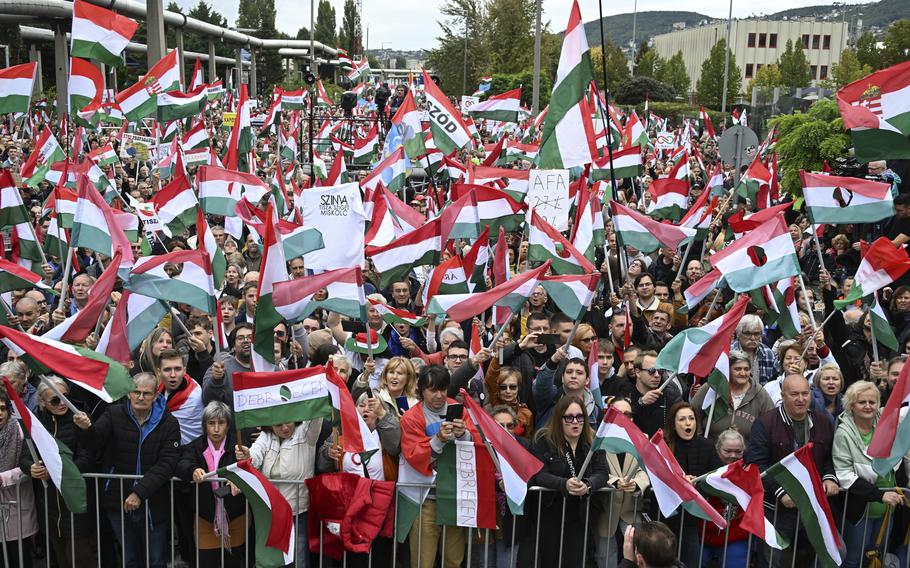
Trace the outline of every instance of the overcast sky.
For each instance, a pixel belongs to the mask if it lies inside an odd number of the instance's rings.
[[[436,23],[443,0],[363,0],[363,19],[364,29],[369,28],[368,47],[372,49],[382,47],[403,50],[434,47],[441,28]],[[724,0],[702,0],[697,3],[681,3],[677,0],[640,0],[638,6],[639,11],[669,10],[691,9],[713,17],[726,18],[730,4]],[[293,36],[301,26],[310,26],[310,14],[306,0],[275,0],[277,13],[276,22],[278,29]],[[543,21],[550,21],[551,30],[564,30],[568,19],[569,0],[543,0]],[[765,0],[760,4],[762,13],[773,13],[784,9],[828,3],[823,0]],[[234,25],[236,21],[239,0],[207,0]],[[633,11],[635,0],[614,0],[605,3],[605,16]],[[733,0],[733,17],[747,17],[755,14],[756,3],[742,0]],[[598,3],[593,0],[580,0],[583,21],[597,20],[598,15]],[[344,0],[330,0],[336,11],[336,24],[340,25]],[[178,4],[188,10],[199,0],[177,0]],[[851,4],[862,2],[857,0],[847,0]]]

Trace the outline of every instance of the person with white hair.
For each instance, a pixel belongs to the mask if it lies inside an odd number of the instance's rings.
[[[754,314],[745,314],[735,328],[736,337],[731,346],[731,350],[738,350],[746,354],[750,361],[754,380],[757,384],[763,385],[776,377],[775,371],[777,359],[772,350],[762,342],[763,330],[764,326],[760,317]]]

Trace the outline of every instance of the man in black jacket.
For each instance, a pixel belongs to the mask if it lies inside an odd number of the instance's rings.
[[[674,382],[670,381],[661,389],[664,379],[660,370],[656,368],[657,353],[649,350],[641,352],[635,362],[636,376],[635,387],[632,392],[632,403],[635,423],[648,437],[652,436],[665,425],[667,412],[675,403],[681,400],[681,393]]]
[[[122,547],[126,566],[145,565],[147,553],[150,568],[165,568],[167,563],[167,542],[169,522],[169,480],[173,476],[180,453],[180,430],[178,422],[167,410],[165,397],[157,395],[157,378],[149,373],[139,373],[134,378],[135,389],[129,393],[127,402],[110,406],[94,425],[85,413],[74,417],[74,422],[82,431],[79,436],[84,443],[102,456],[102,472],[118,475],[137,475],[138,479],[104,480],[99,487],[100,507],[106,511],[109,522]]]
[[[808,443],[812,443],[812,455],[828,497],[837,495],[839,488],[832,461],[833,427],[830,421],[822,412],[810,410],[811,397],[808,380],[800,374],[788,374],[784,379],[781,389],[782,405],[757,418],[753,424],[744,461],[756,464],[761,472]],[[797,512],[793,501],[772,477],[766,476],[763,480],[765,491],[765,506],[779,533],[791,542],[796,542],[797,527]],[[794,552],[799,558],[798,565],[811,565],[814,553],[804,532],[799,538],[800,548],[795,553],[792,546],[784,550],[773,549],[761,542],[758,566],[791,566]]]

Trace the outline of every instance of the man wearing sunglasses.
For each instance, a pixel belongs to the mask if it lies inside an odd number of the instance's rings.
[[[641,352],[635,362],[636,376],[635,386],[632,395],[634,422],[649,438],[665,425],[666,412],[670,407],[681,399],[681,393],[675,383],[671,381],[664,385],[665,380],[662,371],[656,368],[657,352],[648,350]]]

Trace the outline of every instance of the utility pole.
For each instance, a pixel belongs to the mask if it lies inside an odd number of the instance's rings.
[[[536,117],[539,112],[539,99],[541,63],[541,22],[542,0],[536,0],[536,18],[535,29],[533,83],[532,86],[532,117]]]
[[[726,47],[724,68],[723,81],[722,104],[721,112],[726,113],[727,96],[729,72],[729,62],[731,50],[731,37],[733,0],[730,0],[726,36]]]
[[[468,27],[469,17],[467,13],[465,14],[464,37],[464,47],[463,70],[463,86],[462,93],[465,94],[467,93],[467,77],[468,55]]]

